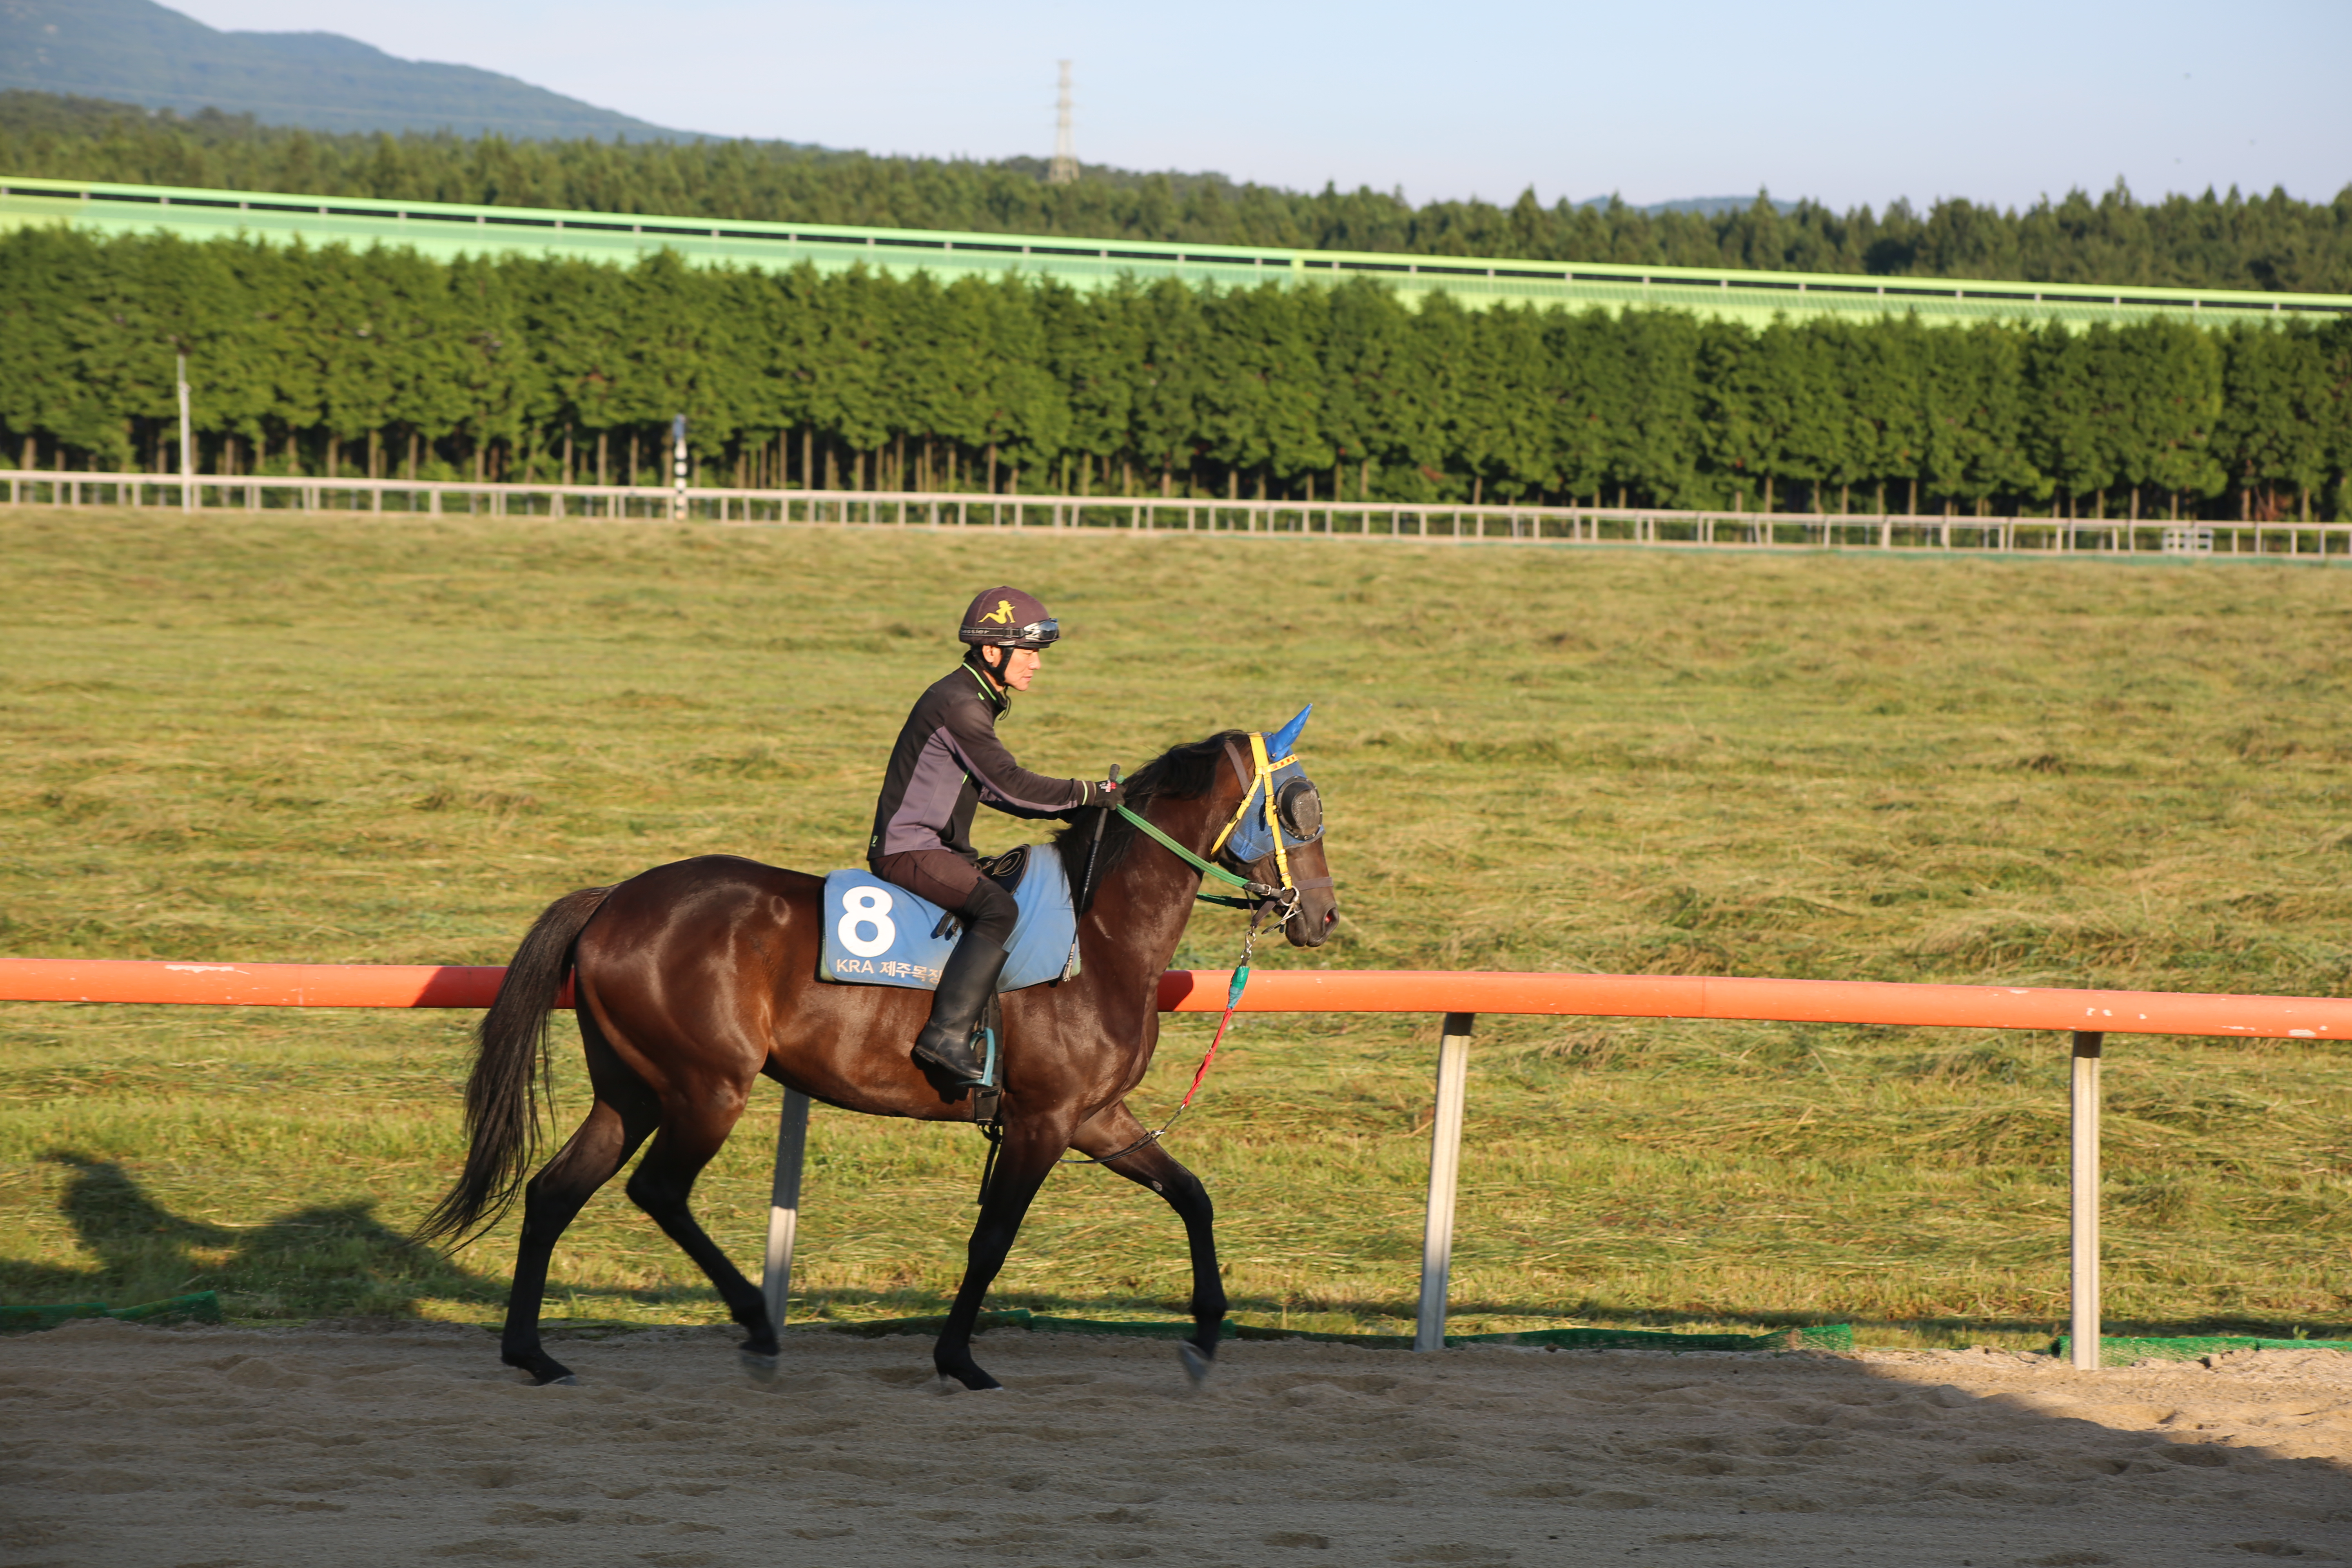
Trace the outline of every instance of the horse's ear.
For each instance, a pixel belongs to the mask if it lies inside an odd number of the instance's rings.
[[[1277,759],[1289,755],[1312,710],[1311,702],[1277,731],[1266,738],[1268,757]]]

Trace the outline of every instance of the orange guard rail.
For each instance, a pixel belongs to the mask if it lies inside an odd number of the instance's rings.
[[[1721,977],[1479,972],[1263,970],[1253,973],[1241,1012],[1447,1013],[1668,1017],[2287,1038],[2352,1039],[2352,999]],[[493,1001],[505,972],[501,966],[364,965],[84,960],[0,959],[0,1000],[267,1006],[485,1008]],[[1161,978],[1158,1002],[1164,1012],[1215,1012],[1223,1009],[1230,972],[1171,970]]]

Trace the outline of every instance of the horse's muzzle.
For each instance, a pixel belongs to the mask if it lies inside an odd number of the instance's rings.
[[[1307,903],[1284,922],[1284,932],[1287,941],[1296,947],[1312,948],[1323,945],[1339,918],[1336,902],[1327,897]]]

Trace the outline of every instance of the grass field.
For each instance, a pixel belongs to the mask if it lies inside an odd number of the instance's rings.
[[[1038,591],[1072,628],[1006,732],[1031,767],[1090,773],[1228,725],[1267,727],[1315,700],[1303,753],[1327,795],[1344,921],[1331,947],[1270,963],[1752,973],[2342,994],[2352,977],[2352,572],[2284,567],[1473,549],[1297,542],[970,537],[526,521],[420,522],[2,510],[0,951],[18,955],[499,963],[553,895],[688,854],[725,849],[814,870],[856,862],[882,759],[911,696],[955,657],[944,629],[976,588],[1008,578]],[[1454,1300],[1458,1327],[1853,1321],[1865,1342],[2029,1343],[2064,1311],[2064,1043],[2054,1036],[1685,1023],[1493,1019],[1475,1044]],[[0,1300],[141,1300],[210,1287],[242,1318],[412,1314],[488,1321],[503,1294],[506,1236],[445,1260],[399,1240],[454,1171],[469,1015],[0,1006]],[[2110,1328],[2338,1331],[2352,1315],[2352,1062],[2337,1046],[2116,1037],[2108,1048]],[[1395,1331],[1412,1311],[1435,1019],[1244,1019],[1174,1149],[1211,1182],[1244,1321]],[[817,1110],[794,1316],[892,1317],[938,1309],[960,1269],[980,1139]],[[1179,1233],[1158,1201],[1098,1171],[1052,1179],[1000,1289],[1002,1302],[1107,1317],[1170,1311],[1185,1289]],[[708,1289],[614,1185],[559,1251],[551,1313],[603,1321],[719,1321]],[[701,1186],[698,1205],[733,1256],[756,1268],[776,1096],[768,1090]],[[1142,1109],[1171,1105],[1211,1021],[1171,1021]],[[1239,917],[1202,912],[1178,963],[1230,963]],[[565,1029],[566,1117],[583,1105]]]

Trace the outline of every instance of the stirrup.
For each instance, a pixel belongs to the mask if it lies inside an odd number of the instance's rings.
[[[929,1041],[931,1031],[928,1026],[918,1037],[912,1053],[919,1060],[932,1065],[948,1074],[958,1087],[984,1086],[992,1080],[993,1039],[990,1040],[989,1061],[984,1065],[972,1056],[970,1037],[961,1047],[950,1044],[932,1045]],[[972,1033],[975,1037],[983,1032],[976,1027]]]

